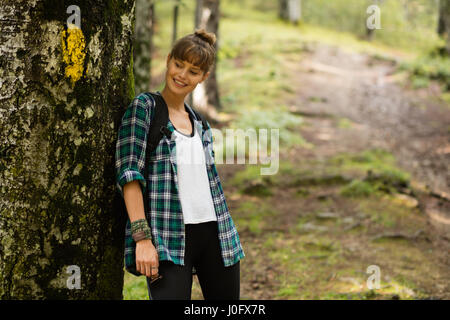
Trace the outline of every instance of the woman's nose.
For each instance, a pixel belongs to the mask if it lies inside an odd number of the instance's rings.
[[[185,78],[187,71],[187,69],[183,69],[180,74],[181,77]]]

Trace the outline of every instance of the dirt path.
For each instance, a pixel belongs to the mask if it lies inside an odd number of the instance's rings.
[[[301,115],[305,121],[299,132],[314,148],[295,147],[282,157],[294,167],[281,170],[277,178],[270,178],[261,184],[271,190],[271,197],[248,195],[250,188],[232,182],[237,172],[244,172],[244,166],[220,166],[219,171],[225,186],[233,216],[237,222],[247,255],[242,268],[242,298],[247,299],[318,299],[427,298],[450,299],[450,203],[448,198],[450,173],[450,110],[427,92],[407,90],[396,82],[394,62],[374,58],[364,54],[346,52],[338,48],[318,44],[309,46],[310,51],[288,61],[291,77],[297,90],[295,98],[287,102],[292,113]],[[343,154],[354,155],[341,161],[359,164],[367,156],[367,151],[375,148],[389,151],[394,155],[398,166],[411,173],[412,190],[405,188],[402,194],[382,198],[349,199],[342,196],[342,186],[348,183],[346,174],[355,179],[350,167],[337,167],[338,176],[330,175],[330,163],[336,163],[335,157]],[[370,291],[365,287],[366,267],[374,264],[380,266],[383,274],[381,291]],[[434,196],[430,194],[424,185],[433,190]]]
[[[393,62],[377,60],[366,55],[355,53],[347,53],[337,48],[321,45],[315,47],[312,53],[303,56],[296,71],[298,84],[298,99],[292,103],[312,112],[344,117],[348,118],[360,125],[367,127],[371,145],[387,148],[395,152],[402,164],[419,179],[430,185],[433,189],[449,193],[450,189],[450,108],[434,100],[426,90],[418,91],[405,90],[395,83],[395,66]]]
[[[341,137],[328,135],[331,139],[320,139],[323,146],[332,141],[334,148],[342,148],[346,151],[377,147],[391,151],[395,156],[400,166],[412,174],[416,182],[421,183],[436,196],[423,199],[422,203],[431,223],[444,233],[450,232],[450,108],[436,99],[432,88],[415,91],[406,89],[396,82],[398,78],[395,74],[395,62],[377,59],[363,54],[349,53],[335,47],[316,45],[309,54],[304,54],[294,71],[299,90],[297,98],[290,102],[296,112],[305,115],[317,116],[317,122],[321,122],[318,118],[341,117],[351,120],[358,133],[350,132],[350,137]]]

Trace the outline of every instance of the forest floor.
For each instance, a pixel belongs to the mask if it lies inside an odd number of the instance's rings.
[[[404,53],[388,49],[361,51],[370,45],[364,42],[350,41],[333,32],[303,31],[277,24],[267,28],[265,19],[259,22],[248,20],[235,22],[226,20],[228,32],[248,30],[236,44],[225,41],[222,45],[230,52],[240,52],[236,57],[223,60],[221,66],[221,86],[227,114],[271,102],[261,118],[279,113],[283,122],[287,119],[302,120],[298,126],[280,124],[280,136],[287,131],[301,139],[287,146],[280,142],[280,158],[278,174],[266,176],[260,174],[261,165],[217,165],[232,217],[237,227],[246,256],[241,262],[241,299],[450,299],[450,107],[441,98],[440,86],[432,82],[427,88],[412,89],[406,73],[399,72],[399,64],[406,58]],[[147,295],[145,279],[125,274],[124,299],[145,299]],[[192,299],[203,299],[198,280],[194,278]],[[154,78],[155,84],[164,80],[162,74]],[[261,104],[260,92],[266,93]],[[245,130],[246,123],[237,126]]]
[[[261,176],[256,172],[260,167],[245,165],[218,165],[219,171],[232,216],[238,228],[246,256],[241,263],[241,299],[450,299],[450,198],[449,194],[450,162],[450,108],[438,98],[439,88],[433,85],[426,89],[414,90],[409,88],[404,75],[396,72],[395,59],[348,51],[340,47],[313,42],[306,44],[302,54],[286,55],[285,63],[297,92],[286,102],[292,115],[300,115],[303,120],[297,131],[308,144],[281,151],[279,172],[273,176]],[[202,299],[197,279],[194,283],[193,299]],[[369,289],[370,284],[375,285],[373,269],[379,273],[379,286]]]

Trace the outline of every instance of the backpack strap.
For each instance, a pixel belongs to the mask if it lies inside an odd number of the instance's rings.
[[[147,143],[147,147],[146,158],[156,149],[160,141],[165,134],[170,140],[172,133],[167,127],[169,117],[168,112],[168,108],[163,98],[160,94],[149,92],[155,101],[155,111],[152,116]],[[194,113],[197,119],[202,121],[203,130],[206,131],[208,130],[208,126],[206,121],[204,117],[198,112],[191,107],[190,108]]]
[[[151,93],[150,94],[153,98],[155,102],[155,106],[154,111],[151,115],[150,128],[149,126],[147,137],[147,143],[145,155],[144,174],[144,179],[147,179],[148,175],[148,168],[150,161],[150,155],[157,147],[160,141],[164,135],[167,135],[170,140],[171,133],[167,126],[169,116],[168,115],[168,109],[166,104],[163,98],[157,94]],[[146,215],[148,211],[148,202],[144,197],[144,211]]]
[[[168,118],[169,120],[168,110],[167,106],[163,98],[158,94],[150,93],[155,101],[155,111],[150,125],[148,137],[147,141],[147,145],[148,155],[150,155],[157,147],[160,141],[165,134],[170,140],[171,134],[170,130],[167,128]]]
[[[201,113],[198,112],[191,107],[191,109],[194,113],[197,118],[198,119],[202,121],[203,130],[206,131],[208,130],[208,126],[206,120]]]

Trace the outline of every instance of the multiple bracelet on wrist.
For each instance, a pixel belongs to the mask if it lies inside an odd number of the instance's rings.
[[[136,242],[140,241],[145,239],[152,240],[151,231],[150,227],[149,227],[146,219],[139,219],[132,222],[131,223],[131,229],[133,240]]]

